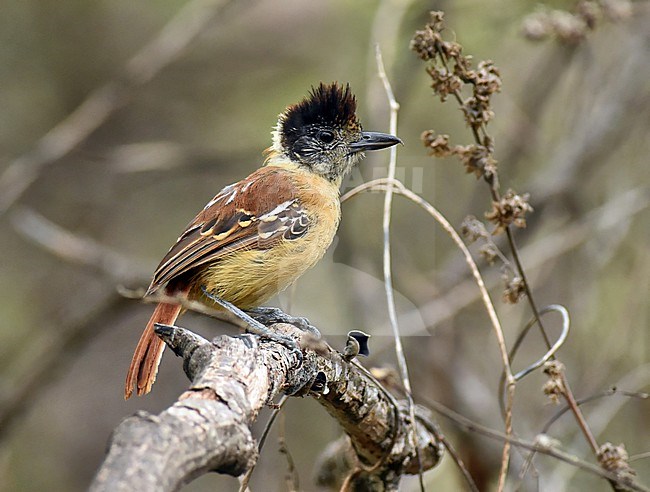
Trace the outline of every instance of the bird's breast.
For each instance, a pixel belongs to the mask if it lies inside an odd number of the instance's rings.
[[[285,289],[322,258],[337,232],[340,219],[340,206],[338,186],[318,176],[302,171],[293,171],[290,176],[297,190],[296,196],[310,219],[307,233],[293,240],[285,239],[266,249],[251,249],[226,256],[208,267],[203,273],[200,283],[219,296],[243,309],[247,309],[258,306]]]

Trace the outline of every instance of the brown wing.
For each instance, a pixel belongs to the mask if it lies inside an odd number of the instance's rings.
[[[156,270],[147,294],[151,294],[174,278],[187,273],[199,267],[218,260],[224,256],[243,249],[269,249],[280,240],[294,240],[305,235],[309,226],[309,218],[296,196],[296,189],[290,177],[290,171],[275,167],[265,167],[256,171],[245,179],[221,190],[191,222],[163,259]]]

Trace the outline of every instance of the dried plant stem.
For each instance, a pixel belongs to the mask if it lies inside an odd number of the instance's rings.
[[[459,235],[447,220],[435,207],[407,188],[402,186],[395,191],[419,205],[431,215],[447,232],[461,250],[480,290],[483,301],[491,321],[499,347],[506,376],[506,401],[505,424],[505,434],[509,439],[512,435],[512,411],[514,403],[515,387],[516,383],[511,370],[504,334],[488,292],[479,270],[469,251]],[[504,491],[509,463],[510,451],[510,439],[504,442],[498,486],[497,491]]]
[[[510,449],[510,438],[512,434],[512,412],[516,383],[511,369],[504,335],[493,304],[479,270],[467,247],[460,236],[442,214],[431,204],[407,188],[399,181],[393,178],[387,178],[370,181],[359,186],[342,196],[342,202],[364,191],[393,189],[393,193],[400,194],[418,205],[431,215],[446,231],[462,252],[481,293],[481,297],[489,316],[497,341],[506,377],[505,392],[506,390],[505,435],[509,438],[504,441],[498,491],[504,490],[509,461]]]
[[[342,195],[340,201],[343,203],[361,193],[371,191],[386,191],[389,187],[402,185],[402,183],[396,179],[378,178],[357,186]]]
[[[532,296],[528,282],[520,259],[518,253],[510,226],[506,226],[505,231],[507,235],[509,245],[519,274],[523,281],[524,289],[537,323],[540,328],[548,349],[551,350],[551,342],[544,328],[539,311]],[[487,131],[485,122],[475,123],[468,121],[475,143],[480,146],[488,146],[487,142],[492,141]],[[493,202],[500,202],[502,198],[499,189],[498,171],[495,169],[491,175],[485,174],[484,178],[489,186]],[[449,67],[449,59],[445,52],[437,45],[436,49],[441,63],[449,74],[453,71]],[[455,89],[451,93],[458,103],[461,108],[465,106],[459,89]]]
[[[438,437],[445,447],[450,456],[451,456],[458,467],[463,477],[467,484],[469,489],[473,492],[480,492],[470,473],[463,461],[456,451],[452,444],[446,439],[446,437],[441,434]]]
[[[481,292],[482,298],[494,330],[497,340],[503,364],[506,371],[506,384],[514,384],[514,379],[508,358],[504,335],[493,304],[479,270],[471,254],[460,236],[453,227],[441,213],[431,204],[404,186],[400,182],[401,187],[396,187],[395,192],[407,198],[417,204],[430,214],[446,231],[462,252],[469,267]]]
[[[261,452],[271,429],[275,421],[283,407],[290,397],[284,394],[277,405],[273,410],[267,422],[259,440],[258,448],[259,454]],[[248,484],[255,468],[253,464],[239,480],[240,484],[239,492],[246,492],[248,489]]]
[[[650,488],[636,482],[623,481],[613,473],[599,466],[583,460],[574,455],[562,450],[555,446],[536,441],[532,442],[512,436],[508,436],[503,433],[480,424],[456,412],[436,401],[418,395],[418,399],[422,400],[427,406],[450,420],[466,430],[494,439],[511,442],[514,446],[531,451],[553,457],[598,477],[607,479],[625,486],[630,490],[642,492],[650,492]]]
[[[391,187],[394,193],[402,195],[417,204],[431,215],[443,228],[461,250],[479,288],[483,302],[485,306],[496,336],[506,374],[506,383],[514,382],[514,377],[512,373],[506,347],[504,335],[493,304],[479,270],[463,240],[453,227],[439,211],[432,205],[421,197],[410,190],[397,179],[380,178],[365,183],[351,190],[342,197],[341,201],[346,201],[362,192],[369,191],[384,191]]]
[[[525,294],[545,343],[548,350],[551,350],[552,344],[550,339],[543,324],[541,315],[533,296],[528,279],[520,259],[519,253],[514,238],[511,227],[507,226],[505,230],[508,242],[516,268],[522,281]],[[564,384],[564,390],[562,393],[590,447],[596,456],[598,455],[598,445],[582,412],[576,402],[576,400],[570,388],[565,374],[563,373],[562,377]],[[489,184],[493,200],[498,202],[500,199],[500,194],[498,188],[498,179],[493,179]],[[511,416],[506,411],[506,422]],[[616,490],[614,484],[610,481],[611,486]],[[555,360],[555,354],[550,359]],[[508,386],[505,391],[509,393]],[[480,138],[476,142],[480,144]],[[511,396],[507,394],[507,400]],[[511,402],[507,402],[507,407],[510,403]]]
[[[533,297],[529,282],[525,273],[514,238],[511,226],[507,223],[503,225],[511,252],[518,274],[522,281],[523,289],[548,350],[551,350],[552,344],[543,324],[539,310]],[[450,45],[441,42],[439,37],[433,44],[426,45],[426,34],[423,39],[418,39],[414,46],[424,60],[430,60],[434,58],[424,47],[433,48],[441,65],[447,73],[452,73],[449,67],[450,58],[447,51]],[[598,456],[598,446],[593,435],[581,411],[575,401],[575,399],[567,383],[562,393],[572,411],[581,430],[594,453]],[[465,112],[466,120],[471,129],[476,145],[485,147],[492,154],[492,139],[488,134],[486,126],[488,119],[484,118],[476,118]],[[503,198],[500,193],[498,171],[495,166],[489,173],[485,171],[481,174],[489,187],[493,202],[499,204]],[[458,103],[461,109],[465,110],[466,105],[462,98],[459,86],[449,87],[448,91]],[[499,482],[499,491],[503,488],[504,470],[502,466]],[[507,405],[511,405],[510,398],[511,398],[509,386],[506,386],[506,394]],[[471,83],[476,91],[476,81],[468,76],[468,81],[463,80],[464,83]],[[506,412],[506,427],[511,426],[511,416]],[[456,61],[456,68],[459,68],[459,60],[463,57],[459,55],[453,56]],[[436,17],[436,22],[442,23],[442,13]],[[566,381],[564,373],[561,377]]]
[[[287,445],[286,438],[286,414],[282,413],[280,416],[278,426],[278,452],[284,455],[287,463],[287,468],[285,476],[285,481],[287,490],[297,491],[301,490],[300,485],[299,475],[295,465],[295,461]]]
[[[629,460],[630,462],[638,460],[647,459],[649,459],[650,457],[650,451],[648,452],[640,453],[635,455],[631,455],[629,458]]]
[[[419,445],[417,432],[415,428],[416,423],[412,393],[407,363],[402,344],[398,322],[393,288],[391,259],[390,236],[390,227],[393,192],[393,188],[389,187],[386,191],[384,199],[383,216],[383,265],[384,283],[389,317],[395,343],[395,351],[402,381],[407,397],[409,414],[412,426],[411,430],[414,441],[419,470],[418,476],[421,490],[424,492],[423,472],[419,452]],[[390,116],[389,133],[397,135],[397,119],[399,108],[386,73],[381,51],[377,44],[376,49],[376,60],[378,71],[378,75],[384,87],[390,107]],[[395,180],[397,153],[397,149],[394,145],[390,150],[390,157],[388,169],[388,179]]]
[[[598,454],[599,447],[586,421],[578,403],[577,402],[570,388],[568,380],[565,373],[562,371],[562,382],[564,389],[563,394],[567,402],[567,404],[576,418],[577,422],[583,433],[588,443],[595,455]]]
[[[525,293],[534,316],[548,350],[550,350],[552,345],[551,341],[542,323],[542,319],[532,294],[528,280],[522,264],[520,258],[519,252],[514,239],[511,228],[508,226],[505,230],[507,236],[508,242],[518,273],[522,280]]]
[[[544,327],[541,316],[531,292],[529,283],[519,256],[518,250],[510,226],[505,229],[507,235],[509,246],[517,269],[522,280],[527,299],[548,349],[550,350],[552,345]],[[565,373],[563,371],[562,375],[563,387],[564,389],[562,393],[580,428],[595,456],[598,456],[598,445],[592,432],[571,390]],[[498,196],[498,191],[491,186],[492,192]],[[555,354],[551,358],[551,360],[556,360]],[[610,482],[615,490],[614,484]]]

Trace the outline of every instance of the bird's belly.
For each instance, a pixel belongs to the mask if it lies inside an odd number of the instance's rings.
[[[240,251],[230,256],[223,257],[210,266],[202,273],[198,283],[206,287],[209,291],[243,309],[247,309],[258,306],[285,289],[306,271],[319,261],[331,243],[336,230],[336,226],[324,228],[310,228],[309,232],[303,237],[292,241],[286,240],[269,249]]]

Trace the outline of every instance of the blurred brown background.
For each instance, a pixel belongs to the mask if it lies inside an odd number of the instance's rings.
[[[124,403],[121,389],[132,350],[153,307],[117,296],[116,286],[145,287],[149,274],[188,221],[221,187],[246,175],[260,164],[278,113],[320,81],[349,81],[358,98],[365,129],[387,131],[389,108],[375,72],[374,43],[381,44],[400,108],[399,178],[438,207],[456,227],[470,213],[480,217],[489,207],[489,191],[453,160],[437,161],[428,158],[418,136],[428,128],[450,134],[453,143],[471,142],[456,104],[432,98],[422,63],[407,48],[412,33],[423,26],[431,9],[445,9],[450,33],[477,60],[491,58],[501,70],[505,87],[495,99],[496,119],[491,124],[503,187],[531,193],[532,214],[527,229],[515,232],[538,304],[562,303],[572,312],[572,332],[560,354],[577,397],[588,397],[613,387],[631,391],[650,391],[648,156],[650,152],[650,18],[647,2],[633,2],[634,16],[620,23],[603,22],[577,47],[550,40],[533,44],[521,36],[522,19],[537,8],[535,2],[515,0],[401,1],[244,1],[223,7],[177,57],[155,54],[163,63],[145,82],[132,84],[127,63],[185,8],[196,8],[196,1],[3,0],[0,11],[0,170],[4,192],[19,189],[30,168],[10,163],[34,150],[38,140],[108,81],[125,81],[119,106],[68,154],[39,168],[22,196],[0,217],[0,312],[0,418],[0,491],[84,490],[101,460],[111,431],[123,418],[141,408],[157,413],[173,402],[187,384],[179,361],[167,352],[153,394]],[[498,407],[499,354],[484,309],[476,302],[477,290],[450,239],[417,208],[396,196],[392,228],[395,284],[403,329],[416,335],[404,338],[414,389],[488,425],[502,430]],[[345,332],[356,327],[374,334],[375,353],[366,365],[394,365],[381,282],[381,193],[359,196],[345,205],[335,249],[299,283],[291,313],[308,316],[334,346],[343,346]],[[630,455],[650,451],[650,401],[616,395],[591,403],[583,408],[599,442],[624,442]],[[325,444],[340,434],[338,428],[315,402],[305,399],[288,402],[285,433],[305,490],[313,490],[313,464]],[[544,376],[536,372],[517,385],[514,428],[521,437],[533,438],[556,410],[541,393]],[[465,433],[441,418],[442,427],[482,484],[491,484],[498,470],[500,444]],[[36,245],[33,236],[39,234],[69,253],[73,246],[52,235],[34,212],[80,237],[90,238],[113,252],[96,268],[75,264]],[[541,490],[609,490],[606,483],[549,458],[536,458]],[[285,458],[278,453],[274,431],[251,482],[252,490],[285,490]],[[482,264],[510,344],[529,317],[527,304],[503,305],[498,268]],[[549,431],[570,451],[593,461],[572,417],[566,414]],[[388,153],[368,157],[345,188],[385,174]],[[441,491],[462,488],[450,459],[425,477]],[[187,486],[187,490],[237,490],[236,479],[208,475]],[[233,329],[189,314],[179,323],[207,336]],[[544,353],[538,334],[529,337],[513,366],[518,370]],[[642,482],[650,483],[650,459],[632,462]],[[211,15],[216,2],[205,2],[198,20]],[[557,319],[550,314],[546,324],[557,335]],[[574,4],[557,0],[549,6],[568,9]],[[521,465],[521,455],[513,452],[513,471]]]

